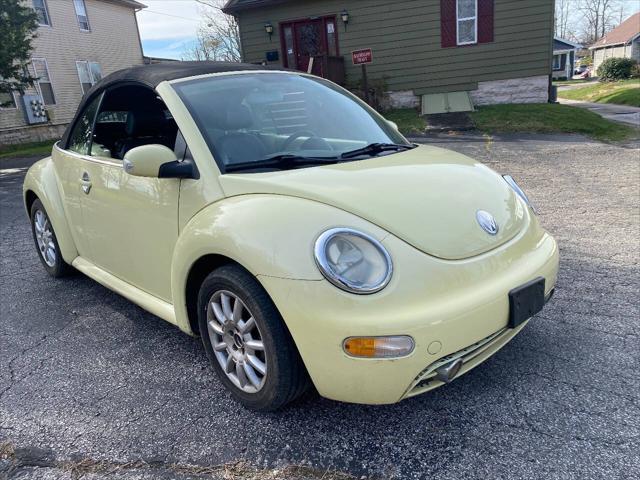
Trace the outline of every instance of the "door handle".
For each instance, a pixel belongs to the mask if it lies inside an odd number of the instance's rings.
[[[82,183],[81,187],[84,193],[88,195],[90,193],[92,185],[90,181],[89,173],[85,172],[82,174],[81,183]]]

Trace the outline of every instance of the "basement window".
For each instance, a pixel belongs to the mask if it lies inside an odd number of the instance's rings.
[[[0,92],[0,110],[5,109],[17,109],[14,93],[12,92]]]
[[[457,0],[456,10],[457,28],[457,45],[477,44],[478,22],[478,9],[477,0]]]

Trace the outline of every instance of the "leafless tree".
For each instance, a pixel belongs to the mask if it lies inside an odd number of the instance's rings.
[[[196,42],[184,52],[183,57],[190,60],[213,60],[237,62],[241,61],[240,30],[236,18],[221,11],[226,2],[222,0],[195,0],[202,5],[201,11],[202,23],[197,34]]]
[[[574,12],[575,4],[575,0],[556,0],[555,11],[555,36],[560,38],[567,39],[570,33],[571,23]]]
[[[601,38],[617,24],[618,15],[622,16],[620,9],[624,7],[619,0],[578,0],[578,10],[583,16],[584,25],[583,32],[583,41],[586,43],[592,43]]]

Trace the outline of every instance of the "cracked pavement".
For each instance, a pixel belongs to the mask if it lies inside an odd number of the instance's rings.
[[[309,395],[280,414],[249,413],[232,401],[209,368],[200,343],[80,274],[61,280],[49,279],[39,262],[20,197],[23,174],[33,159],[0,159],[0,414],[0,443],[6,447],[0,458],[0,478],[74,479],[237,478],[212,467],[243,462],[252,469],[308,465],[308,477],[262,471],[256,478],[317,478],[328,470],[375,478],[499,478],[616,479],[640,477],[640,152],[638,145],[614,146],[575,136],[506,136],[492,140],[476,134],[434,136],[422,140],[472,155],[500,172],[513,174],[539,209],[542,224],[557,237],[561,250],[561,268],[555,298],[513,341],[484,364],[445,387],[392,406],[377,407],[341,404]],[[81,463],[105,468],[86,469],[69,467]]]

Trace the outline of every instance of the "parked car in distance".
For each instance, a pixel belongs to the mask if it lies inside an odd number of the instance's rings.
[[[74,268],[188,333],[200,336],[214,371],[236,399],[249,408],[265,411],[278,409],[302,394],[312,383],[323,396],[340,401],[370,404],[390,404],[440,387],[485,361],[518,334],[553,295],[558,267],[557,243],[542,227],[526,195],[510,176],[501,176],[473,159],[438,147],[408,143],[394,125],[349,92],[319,77],[252,65],[200,62],[138,67],[114,73],[93,86],[61,141],[53,147],[52,155],[31,166],[24,181],[24,201],[31,220],[35,243],[45,269],[55,278]]]
[[[580,75],[587,71],[590,68],[586,65],[577,65],[574,71],[574,75]]]

